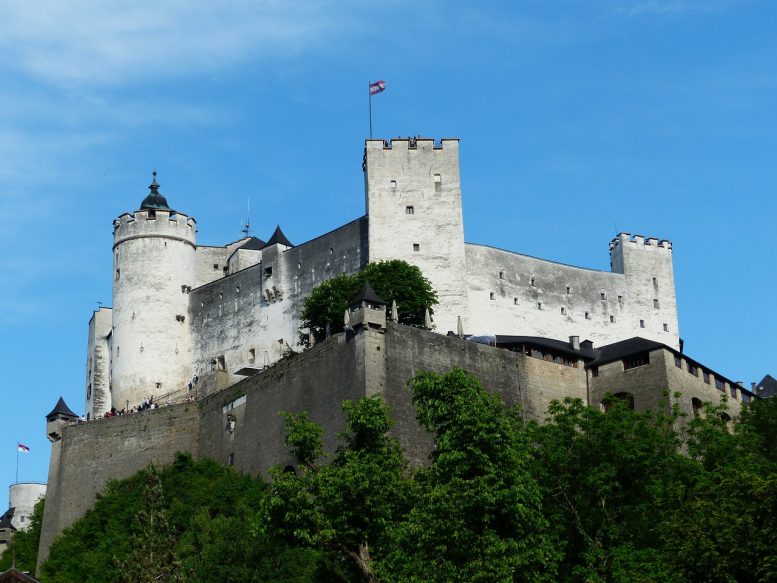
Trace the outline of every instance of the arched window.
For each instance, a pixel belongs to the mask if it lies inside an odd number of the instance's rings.
[[[694,418],[700,418],[703,413],[703,404],[701,400],[697,398],[692,398],[692,406]]]

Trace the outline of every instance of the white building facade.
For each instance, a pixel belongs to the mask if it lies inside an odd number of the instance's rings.
[[[248,237],[218,248],[196,245],[196,220],[170,208],[155,179],[138,212],[122,214],[114,223],[114,271],[113,306],[95,311],[89,325],[86,385],[86,418],[102,417],[112,407],[121,410],[152,396],[158,402],[225,388],[252,371],[279,360],[287,347],[299,349],[300,321],[303,300],[318,284],[340,273],[354,273],[370,262],[398,258],[420,267],[437,292],[440,304],[434,308],[435,330],[443,334],[456,330],[459,317],[466,332],[566,339],[575,335],[601,346],[638,335],[678,348],[679,338],[671,242],[620,233],[610,244],[611,272],[571,266],[464,241],[458,139],[418,139],[367,140],[364,158],[366,215],[306,243],[294,246],[278,228],[267,242]]]

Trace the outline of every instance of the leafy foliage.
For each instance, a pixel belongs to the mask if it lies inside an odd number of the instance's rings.
[[[411,484],[403,474],[404,466],[398,442],[387,435],[391,424],[388,409],[378,397],[345,403],[346,429],[341,436],[345,444],[337,450],[331,464],[315,464],[322,451],[321,430],[304,415],[286,415],[287,441],[300,467],[300,475],[274,468],[272,494],[265,498],[260,515],[260,528],[262,532],[322,550],[335,551],[368,581],[376,581],[374,556],[384,554],[387,543],[387,527],[406,511],[411,495]]]
[[[357,296],[365,283],[369,282],[377,294],[391,306],[392,300],[397,302],[400,323],[416,326],[423,326],[427,307],[431,310],[438,302],[436,293],[419,268],[401,260],[390,260],[368,264],[360,273],[352,275],[339,275],[320,284],[305,298],[302,319],[300,339],[304,344],[308,341],[307,330],[311,331],[316,341],[324,340],[328,325],[331,334],[342,332],[344,327],[344,314],[351,301]]]
[[[122,563],[128,568],[141,560],[134,551],[145,539],[160,552],[167,553],[166,545],[172,546],[173,553],[164,559],[180,563],[180,569],[190,580],[207,583],[269,581],[314,581],[321,574],[324,579],[337,580],[324,558],[308,550],[279,545],[253,533],[256,513],[267,490],[263,482],[237,473],[212,461],[194,462],[188,454],[178,454],[173,465],[158,472],[159,485],[152,488],[154,499],[148,500],[148,471],[143,471],[126,480],[112,482],[96,502],[94,508],[56,539],[42,568],[42,581],[47,583],[94,582],[114,582],[120,580]],[[150,528],[150,516],[163,517],[168,526],[162,529]],[[139,520],[138,513],[142,510],[147,518]]]
[[[0,558],[0,573],[11,568],[14,557],[17,570],[34,573],[36,566],[38,550],[44,506],[44,500],[40,500],[36,504],[30,517],[30,524],[27,529],[15,532],[10,543]]]

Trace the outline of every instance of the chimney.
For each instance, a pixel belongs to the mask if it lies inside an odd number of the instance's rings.
[[[756,390],[756,382],[751,382],[751,389],[754,393]]]
[[[579,336],[570,336],[569,339],[569,343],[571,347],[575,350],[580,350],[580,340]]]

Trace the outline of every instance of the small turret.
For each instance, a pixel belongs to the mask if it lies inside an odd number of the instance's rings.
[[[350,326],[356,331],[360,328],[367,327],[382,330],[386,328],[386,302],[379,297],[367,281],[359,294],[349,305],[350,313]]]
[[[77,420],[78,416],[67,406],[62,397],[60,397],[54,408],[46,417],[47,422],[46,427],[46,431],[48,439],[53,442],[58,441],[61,437],[61,432],[64,427]]]

